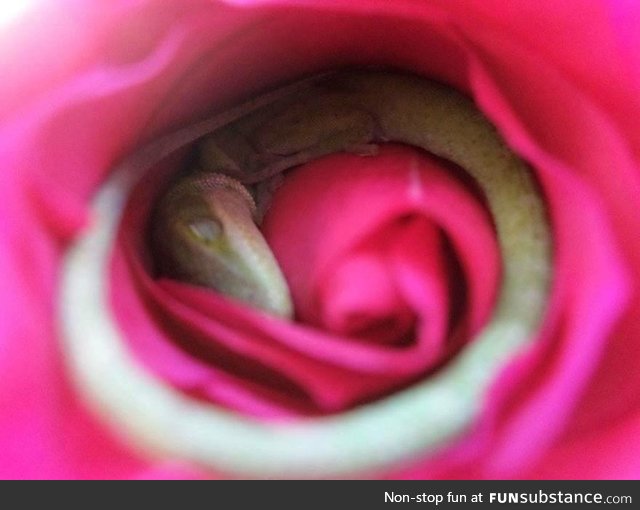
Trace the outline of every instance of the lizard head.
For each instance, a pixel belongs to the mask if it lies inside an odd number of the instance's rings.
[[[202,173],[185,178],[173,186],[160,200],[153,221],[152,238],[157,269],[163,275],[197,285],[207,287],[229,297],[234,298],[271,313],[287,317],[293,314],[287,285],[268,245],[254,222],[256,207],[252,196],[241,183],[225,175],[213,173]]]

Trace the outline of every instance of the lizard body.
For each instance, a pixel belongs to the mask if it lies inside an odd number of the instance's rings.
[[[140,449],[154,455],[251,477],[331,477],[368,473],[440,451],[467,430],[479,415],[497,375],[508,360],[534,343],[544,309],[551,275],[550,234],[542,200],[527,166],[506,148],[493,128],[468,99],[449,89],[415,77],[370,71],[329,74],[278,90],[162,138],[141,149],[116,167],[91,202],[94,220],[74,240],[64,257],[60,288],[60,320],[64,354],[77,389],[101,418]],[[112,249],[127,200],[144,174],[159,160],[210,132],[215,148],[213,159],[204,158],[205,171],[227,173],[249,185],[330,150],[348,150],[390,140],[412,144],[458,163],[473,176],[484,193],[493,216],[503,261],[503,275],[493,316],[472,342],[433,374],[385,397],[336,415],[282,423],[261,421],[234,413],[221,406],[190,397],[150,373],[133,354],[113,313],[110,290]],[[213,256],[220,257],[220,230],[253,221],[251,197],[229,180],[219,180],[223,193],[212,193],[193,175],[186,185],[196,196],[197,207],[182,203],[178,208],[190,221],[181,225],[196,242],[218,244]],[[337,125],[323,109],[314,120],[308,113],[320,111],[312,105],[318,93],[335,102]],[[243,133],[234,142],[238,147],[224,143],[225,132]],[[230,204],[247,209],[229,214]],[[325,125],[331,134],[324,136],[317,124]],[[198,264],[211,257],[200,252]],[[250,147],[253,152],[243,153],[241,147]]]
[[[375,153],[376,144],[391,141],[413,145],[456,163],[467,170],[480,184],[497,219],[498,230],[505,243],[514,227],[509,210],[522,206],[516,198],[532,186],[531,178],[525,164],[506,147],[492,126],[467,98],[448,87],[414,76],[376,71],[352,71],[330,74],[258,108],[222,126],[204,139],[200,147],[200,165],[204,169],[203,180],[212,173],[224,173],[250,188],[259,202],[257,217],[262,215],[266,201],[260,191],[270,179],[291,168],[322,156],[340,151]],[[286,317],[290,316],[293,310],[284,278],[265,243],[246,238],[254,251],[253,258],[270,278],[250,279],[251,295],[269,296],[268,300],[247,299],[255,306]],[[221,267],[216,259],[234,260],[210,245],[195,256],[174,265],[179,269],[168,274],[179,275],[186,272],[202,275],[189,281],[221,290],[233,288],[229,295],[241,299],[248,293],[240,285],[219,276],[216,281],[198,266]],[[245,214],[241,218],[227,216],[225,234],[229,240],[239,228],[232,221],[249,221],[251,215]],[[250,250],[238,251],[238,264],[246,268],[245,256]],[[261,237],[258,230],[245,224],[242,229]],[[542,209],[531,211],[538,220],[544,221]],[[244,277],[236,271],[225,276],[229,280]],[[278,288],[277,305],[271,300]],[[502,186],[506,180],[514,182],[514,186]],[[180,243],[172,241],[169,245],[179,249]],[[235,239],[233,245],[239,247],[243,244]],[[165,228],[161,222],[155,228]],[[212,216],[219,215],[211,209]]]

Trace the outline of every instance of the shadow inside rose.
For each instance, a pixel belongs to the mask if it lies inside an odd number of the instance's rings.
[[[443,163],[423,152],[405,146],[387,145],[373,158],[339,153],[311,162],[291,172],[276,192],[263,224],[263,232],[281,266],[290,286],[296,310],[296,322],[279,320],[212,291],[165,278],[155,279],[145,244],[145,229],[154,195],[143,182],[125,216],[114,262],[115,308],[131,346],[144,363],[169,382],[189,394],[241,412],[263,417],[290,417],[338,412],[383,396],[424,377],[444,363],[465,343],[471,340],[489,318],[499,282],[499,255],[491,221],[479,197]]]

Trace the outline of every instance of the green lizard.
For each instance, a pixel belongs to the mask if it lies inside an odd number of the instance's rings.
[[[215,289],[278,315],[289,317],[293,311],[285,280],[254,222],[264,213],[268,200],[261,186],[285,170],[339,150],[365,154],[375,153],[376,144],[387,141],[401,142],[416,146],[457,163],[478,180],[493,208],[501,239],[511,238],[504,229],[513,229],[514,210],[525,207],[518,197],[530,194],[533,185],[525,165],[503,145],[493,128],[467,99],[449,88],[412,76],[372,71],[338,73],[324,77],[228,123],[202,141],[200,165],[206,171],[179,182],[180,198],[173,189],[161,203],[154,225],[161,267],[164,273]],[[203,200],[209,205],[209,223],[216,225],[215,240],[195,235],[195,225],[203,221]],[[209,185],[204,192],[202,185],[218,174],[225,174],[216,191]],[[526,249],[525,256],[538,259],[546,249],[541,243],[539,253]],[[543,223],[543,210],[539,206],[530,211],[535,219]],[[249,186],[258,202],[257,208],[242,185]],[[509,278],[522,279],[522,273],[512,274],[508,266]],[[237,202],[242,195],[244,208],[239,208]],[[176,216],[183,218],[181,225],[176,224]]]
[[[543,202],[527,166],[506,147],[494,129],[469,100],[449,88],[414,76],[374,71],[339,72],[305,80],[264,95],[151,143],[116,167],[91,204],[95,219],[78,238],[65,255],[61,285],[61,320],[66,358],[79,391],[104,420],[153,456],[161,455],[247,476],[272,477],[321,477],[350,476],[437,451],[463,432],[478,415],[490,384],[506,361],[533,342],[543,314],[551,275],[550,235]],[[340,149],[370,154],[378,143],[396,141],[416,146],[457,163],[471,174],[483,190],[494,219],[503,261],[503,275],[493,316],[476,338],[436,373],[400,392],[337,415],[285,423],[266,423],[187,396],[147,372],[129,350],[111,310],[109,289],[111,249],[127,198],[148,169],[179,148],[209,134],[202,147],[204,174],[187,177],[161,200],[159,217],[180,218],[177,234],[160,221],[158,235],[181,241],[188,236],[196,244],[194,261],[177,260],[186,273],[211,263],[212,268],[230,267],[211,286],[275,314],[289,317],[291,307],[282,275],[264,277],[249,261],[251,257],[276,263],[256,228],[253,202],[271,177],[299,164]],[[190,197],[170,204],[174,197]]]

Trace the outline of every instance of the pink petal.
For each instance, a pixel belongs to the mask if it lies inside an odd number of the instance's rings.
[[[86,202],[114,163],[139,142],[223,107],[254,91],[295,75],[354,64],[390,65],[428,75],[472,92],[511,144],[536,167],[549,202],[556,237],[558,275],[540,346],[511,364],[496,382],[496,394],[475,431],[441,457],[424,461],[404,476],[511,476],[515,472],[536,476],[635,477],[639,359],[635,340],[639,336],[637,283],[640,279],[638,156],[640,155],[638,65],[633,22],[639,9],[632,3],[289,1],[290,7],[238,10],[218,3],[181,1],[174,11],[161,1],[47,3],[29,23],[20,23],[0,36],[0,60],[5,78],[0,85],[0,152],[3,154],[3,185],[0,185],[0,276],[6,291],[0,295],[4,316],[11,319],[0,322],[0,443],[5,477],[169,477],[198,476],[180,466],[148,467],[88,416],[67,382],[55,332],[55,299],[60,251],[86,221]],[[416,369],[415,351],[389,355],[378,346],[344,345],[324,335],[246,314],[230,304],[204,298],[195,289],[169,289],[195,309],[189,313],[209,314],[230,332],[241,319],[247,330],[277,340],[288,349],[325,363],[371,373],[389,371],[401,375]],[[461,239],[456,247],[476,305],[470,328],[479,327],[492,306],[491,286],[484,286]],[[403,300],[428,308],[423,286],[415,284],[420,261],[400,258],[394,270],[404,275],[399,293]],[[177,363],[168,370],[182,383],[205,387],[209,373],[191,358],[180,370]],[[145,338],[148,324],[135,324],[143,312],[140,301],[124,321],[142,340],[159,340],[165,337]],[[141,270],[114,260],[114,280]],[[164,366],[162,358],[185,355],[166,345],[151,363]],[[540,458],[535,469],[526,472],[526,465]],[[240,395],[225,397],[240,403]]]
[[[149,279],[148,270],[137,261],[144,250],[143,233],[154,186],[143,183],[123,222],[121,245],[114,267],[114,307],[133,347],[146,364],[179,387],[235,409],[265,417],[284,417],[297,413],[336,411],[405,383],[434,364],[442,354],[454,348],[444,348],[447,320],[446,275],[439,259],[439,236],[427,223],[397,224],[392,220],[413,211],[416,215],[443,216],[441,228],[456,227],[450,234],[456,245],[473,247],[489,256],[480,278],[476,273],[471,279],[482,283],[488,296],[472,294],[480,303],[485,317],[497,283],[497,254],[491,230],[484,212],[454,179],[415,151],[400,147],[383,149],[379,157],[338,156],[317,161],[296,172],[277,193],[265,223],[265,231],[287,273],[287,261],[305,261],[306,272],[288,273],[295,296],[297,284],[308,285],[308,296],[325,295],[341,264],[360,263],[362,253],[369,257],[388,257],[393,271],[383,278],[398,277],[398,298],[416,307],[410,315],[405,303],[393,317],[411,322],[414,313],[423,321],[416,343],[397,347],[336,334],[273,319],[202,289],[166,280],[158,287]],[[370,215],[361,216],[359,199],[375,204]],[[382,228],[379,240],[367,233]],[[314,282],[309,285],[299,279],[306,275]],[[457,207],[454,215],[449,206],[453,198]],[[312,231],[322,231],[325,236],[308,236]],[[342,203],[336,210],[330,196]],[[360,284],[369,285],[368,272]],[[469,309],[474,310],[477,304],[471,299]],[[469,213],[468,223],[459,217]],[[386,237],[399,241],[390,245]],[[168,338],[180,339],[179,345]]]

